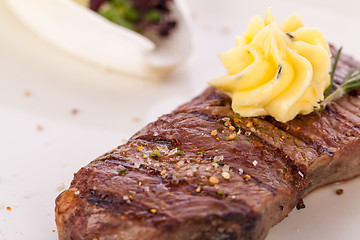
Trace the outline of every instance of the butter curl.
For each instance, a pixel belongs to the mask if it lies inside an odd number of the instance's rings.
[[[324,97],[324,91],[330,84],[331,55],[327,41],[319,29],[306,27],[299,15],[294,14],[282,23],[275,22],[271,9],[267,9],[264,22],[258,15],[252,18],[245,33],[240,37],[236,37],[236,47],[218,55],[229,74],[209,81],[210,85],[227,93],[232,97],[232,107],[234,111],[245,117],[250,117],[264,115],[272,115],[277,121],[286,122],[294,118],[298,114],[310,114]]]

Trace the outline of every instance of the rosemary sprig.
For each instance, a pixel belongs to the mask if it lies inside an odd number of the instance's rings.
[[[360,68],[357,68],[359,69],[349,71],[342,84],[333,92],[324,99],[321,104],[321,107],[325,107],[328,103],[340,97],[344,94],[349,92],[360,87]]]
[[[342,48],[340,48],[337,53],[333,67],[331,74],[331,81],[330,85],[326,91],[325,95],[325,99],[321,102],[320,107],[320,109],[322,109],[330,102],[340,97],[344,94],[349,92],[360,87],[360,66],[359,68],[350,70],[346,76],[345,76],[344,80],[341,85],[337,88],[336,87],[335,91],[330,94],[329,94],[331,90],[334,86],[333,81],[334,76],[338,60],[341,53]]]

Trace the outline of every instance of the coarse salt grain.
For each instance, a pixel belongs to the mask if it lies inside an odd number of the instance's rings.
[[[230,121],[230,118],[229,117],[225,117],[221,119],[223,120],[222,121],[226,122]]]
[[[172,149],[169,153],[169,155],[173,155],[177,153],[179,151],[177,150],[179,149],[176,148]]]
[[[230,179],[230,174],[227,172],[222,172],[222,177],[227,180]]]
[[[168,154],[169,152],[169,150],[167,146],[165,145],[160,145],[162,146],[158,146],[157,149],[162,153]]]
[[[223,161],[224,160],[224,156],[222,155],[218,155],[220,156],[215,156],[214,159],[215,162],[219,161]]]
[[[240,175],[242,175],[244,171],[243,169],[239,168],[238,171]]]
[[[255,160],[252,162],[253,166],[255,166],[259,163]]]
[[[229,172],[230,170],[230,166],[225,164],[222,169],[223,172]]]

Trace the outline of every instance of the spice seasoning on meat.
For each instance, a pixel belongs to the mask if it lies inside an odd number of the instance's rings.
[[[217,136],[218,133],[217,130],[213,130],[211,133],[212,136]]]
[[[150,212],[154,214],[158,213],[157,212],[157,209],[150,209]]]
[[[243,176],[243,178],[245,181],[249,181],[251,178],[251,176],[247,174]]]
[[[228,141],[232,140],[236,138],[236,135],[234,134],[232,134],[228,136],[227,139],[228,140],[230,140]]]
[[[168,171],[165,169],[163,169],[160,173],[161,177],[162,176]]]
[[[210,177],[209,179],[210,183],[214,184],[218,184],[219,182],[219,180],[215,177]]]
[[[119,170],[118,174],[121,176],[125,175],[128,169],[126,168]]]
[[[159,150],[156,149],[152,151],[149,155],[149,157],[153,158],[157,159],[156,158],[160,157],[160,153]]]

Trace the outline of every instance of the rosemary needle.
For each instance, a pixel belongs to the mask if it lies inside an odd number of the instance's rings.
[[[328,88],[326,90],[324,97],[325,99],[328,95],[329,97],[330,92],[333,87],[335,87],[335,85],[333,83],[335,73],[337,66],[338,61],[342,50],[342,48],[341,46],[337,52],[333,66],[330,76],[330,84]]]

